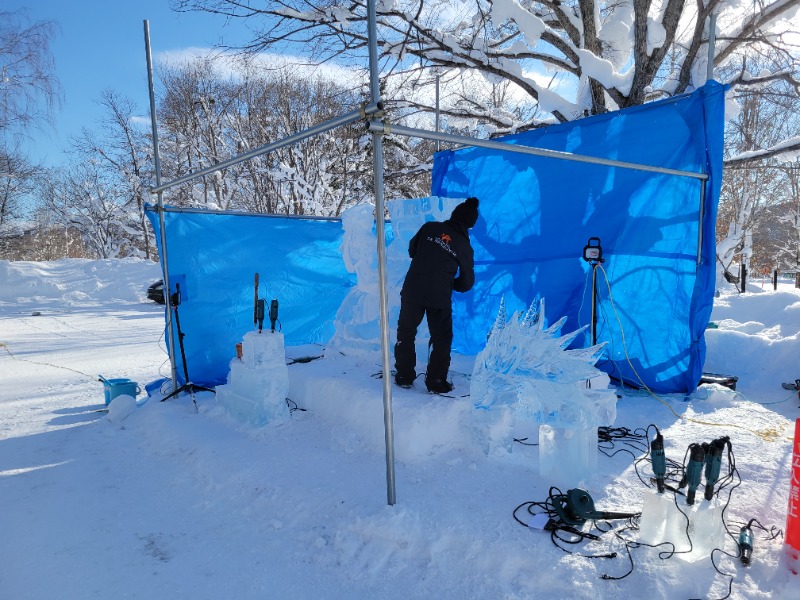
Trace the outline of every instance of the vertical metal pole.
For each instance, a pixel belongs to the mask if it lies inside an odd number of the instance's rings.
[[[440,75],[437,71],[436,78],[435,105],[435,130],[438,135],[440,128]],[[440,142],[437,138],[436,143],[436,151],[438,152],[440,149]]]
[[[716,29],[716,15],[713,11],[709,17],[708,46],[707,80],[713,80],[714,76],[715,45]]]
[[[157,192],[157,210],[159,218],[159,232],[161,244],[161,260],[164,277],[164,291],[167,331],[169,342],[169,353],[173,390],[178,389],[176,363],[174,355],[174,342],[172,316],[170,297],[170,289],[167,246],[163,205],[163,192]],[[156,187],[161,186],[161,170],[156,115],[156,111],[149,26],[149,21],[144,19],[144,32],[148,81],[155,171]]]
[[[383,378],[384,423],[385,427],[387,494],[388,505],[394,505],[396,501],[395,490],[392,401],[389,345],[385,234],[382,132],[376,131],[372,133],[373,167],[373,176],[375,199],[375,209],[378,261],[380,316]],[[368,11],[369,57],[371,101],[373,106],[377,106],[380,100],[378,61],[376,33],[377,25],[375,0],[368,0]]]
[[[593,263],[592,268],[592,294],[591,317],[591,328],[592,344],[593,346],[597,345],[597,267],[597,263]]]
[[[698,232],[698,251],[696,267],[699,270],[702,259],[703,244],[704,242],[703,229],[705,213],[706,195],[706,188],[709,184],[709,180],[701,181]],[[707,81],[713,80],[714,76],[715,45],[716,33],[716,15],[713,11],[709,16],[708,45],[707,74]]]
[[[705,213],[706,181],[700,181],[701,188],[700,190],[699,207],[698,230],[698,244],[696,264],[696,268],[698,269],[702,261],[702,254],[704,238],[703,231]]]

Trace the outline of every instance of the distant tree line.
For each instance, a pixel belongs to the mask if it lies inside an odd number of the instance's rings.
[[[232,72],[220,75],[213,60],[199,58],[183,64],[159,69],[161,94],[157,102],[161,179],[164,183],[224,161],[359,108],[364,95],[320,76],[300,76],[288,67],[261,72],[248,60],[237,61]],[[105,118],[96,126],[70,141],[67,167],[40,170],[30,179],[37,201],[33,215],[35,221],[51,227],[81,231],[87,254],[102,258],[137,255],[150,258],[155,256],[154,238],[144,213],[145,204],[156,202],[148,190],[156,185],[150,124],[131,101],[108,89],[101,97]],[[169,205],[278,214],[339,216],[346,207],[372,199],[372,165],[366,128],[358,122],[195,179],[163,194]],[[387,193],[420,196],[430,187],[426,158],[431,152],[424,144],[405,145],[387,141]]]

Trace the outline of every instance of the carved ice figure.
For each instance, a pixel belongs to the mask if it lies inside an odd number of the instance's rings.
[[[590,388],[586,382],[606,376],[594,367],[603,350],[605,343],[587,348],[567,349],[570,343],[582,332],[584,327],[564,336],[559,335],[567,318],[561,319],[549,327],[545,327],[544,312],[544,299],[537,305],[536,299],[522,316],[517,311],[507,320],[505,304],[502,299],[496,320],[489,335],[486,347],[477,355],[471,379],[470,394],[477,408],[487,409],[496,405],[509,405],[518,416],[555,427],[582,428],[610,425],[616,418],[616,396],[611,390]]]
[[[361,355],[380,351],[381,337],[380,325],[377,244],[374,216],[374,206],[370,204],[361,204],[348,209],[341,214],[344,233],[341,249],[345,265],[348,271],[356,274],[357,284],[350,291],[338,309],[334,322],[335,332],[326,348],[326,352],[340,352],[352,355]],[[387,202],[391,218],[391,230],[393,238],[387,249],[387,296],[389,312],[388,322],[391,343],[394,343],[400,300],[400,290],[410,262],[408,248],[411,238],[426,221],[448,219],[452,209],[464,199],[431,197],[411,200],[395,200]],[[424,321],[417,337],[420,356],[425,355],[428,335]]]
[[[335,333],[327,345],[326,350],[351,354],[358,354],[380,350],[379,302],[377,246],[374,228],[374,206],[370,204],[362,204],[351,207],[342,213],[342,225],[344,232],[341,248],[345,266],[349,272],[356,274],[357,284],[350,291],[341,304],[334,320]]]
[[[510,414],[539,423],[539,475],[551,485],[567,487],[584,484],[596,470],[597,456],[597,426],[613,424],[616,416],[616,394],[607,388],[608,377],[593,366],[603,351],[604,344],[578,349],[566,349],[584,328],[561,337],[560,332],[567,319],[563,318],[546,328],[544,316],[544,299],[538,304],[535,300],[523,316],[515,312],[509,321],[503,299],[485,349],[476,358],[470,386],[470,393],[476,408],[488,410],[496,406],[494,419],[476,419],[476,431],[488,444],[488,452],[493,455],[499,447],[509,451],[511,446]]]

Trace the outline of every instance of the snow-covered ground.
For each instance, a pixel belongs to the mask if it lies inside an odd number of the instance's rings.
[[[161,276],[157,265],[135,260],[99,261],[65,260],[48,263],[0,262],[0,599],[160,598],[179,599],[343,598],[725,598],[732,577],[731,598],[800,598],[800,576],[789,572],[781,539],[755,526],[752,565],[742,566],[731,537],[711,557],[688,563],[665,546],[636,548],[637,534],[626,519],[605,522],[600,539],[556,548],[549,533],[520,525],[511,514],[522,502],[546,500],[551,483],[538,476],[538,447],[515,442],[509,452],[487,447],[468,394],[472,357],[454,356],[454,399],[393,388],[396,505],[388,506],[380,359],[326,358],[289,365],[290,396],[300,408],[288,422],[255,428],[234,421],[206,391],[196,395],[197,407],[185,393],[164,403],[141,393],[138,408],[111,421],[103,411],[103,385],[97,377],[128,377],[143,385],[170,374],[163,341],[163,308],[145,299],[146,285]],[[785,283],[776,292],[753,281],[747,295],[724,293],[715,304],[706,371],[739,376],[737,394],[719,386],[703,386],[692,396],[653,397],[643,392],[625,392],[617,405],[616,427],[635,429],[655,424],[665,437],[667,457],[681,463],[688,445],[729,436],[742,483],[718,494],[729,503],[723,515],[732,533],[754,518],[767,529],[785,528],[794,420],[800,415],[797,394],[779,386],[800,376],[800,291]],[[650,476],[649,460],[634,464],[645,453],[619,439],[608,453],[626,447],[633,451],[599,456],[597,471],[585,485],[599,509],[638,512],[651,488],[636,475]],[[536,442],[536,425],[517,423],[514,436]],[[320,347],[287,348],[288,357],[319,356]],[[525,509],[517,516],[531,522]]]

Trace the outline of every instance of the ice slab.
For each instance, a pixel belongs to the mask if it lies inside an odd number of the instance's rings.
[[[715,498],[709,502],[700,495],[694,505],[688,505],[683,497],[677,497],[670,494],[660,494],[650,491],[645,491],[642,512],[639,525],[639,541],[648,544],[655,545],[668,542],[674,545],[676,557],[690,563],[708,557],[715,548],[722,548],[725,541],[725,527],[722,517],[723,508]]]
[[[286,402],[289,388],[288,369],[285,359],[284,335],[279,332],[264,331],[262,332],[249,332],[244,336],[242,344],[242,359],[235,358],[231,361],[227,384],[216,387],[216,398],[218,403],[225,408],[228,413],[239,420],[257,426],[262,426],[271,422],[289,420],[290,412]]]
[[[242,343],[242,362],[249,368],[253,368],[271,365],[285,365],[285,351],[283,334],[279,332],[264,331],[260,332],[252,331],[244,335]]]
[[[539,428],[539,473],[544,483],[564,490],[576,487],[586,487],[587,480],[597,471],[598,436],[597,427],[579,428],[557,428],[543,423]]]

